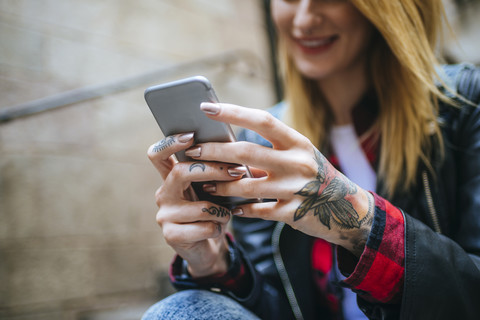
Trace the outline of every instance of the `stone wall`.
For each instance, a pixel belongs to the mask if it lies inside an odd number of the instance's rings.
[[[0,319],[137,319],[149,304],[172,290],[165,277],[173,252],[164,242],[155,220],[156,209],[153,194],[162,181],[145,156],[147,148],[162,136],[142,97],[146,86],[200,73],[210,78],[221,100],[252,107],[267,107],[274,102],[269,66],[269,57],[261,1],[251,0],[0,0],[0,113],[25,107],[33,100],[49,97],[61,102],[74,94],[70,90],[84,88],[87,93],[107,85],[114,88],[113,93],[0,124]],[[144,76],[156,70],[153,79]],[[144,80],[132,85],[132,78]]]
[[[251,0],[0,0],[0,114],[30,105],[35,99],[54,98],[39,101],[37,105],[67,104],[51,111],[0,123],[0,319],[137,319],[149,304],[172,290],[165,276],[173,253],[164,242],[155,220],[156,208],[152,194],[162,182],[146,157],[146,148],[162,136],[142,97],[146,86],[200,73],[210,78],[221,100],[262,109],[274,103],[269,66],[269,59],[261,1]],[[451,41],[448,53],[455,59],[479,63],[480,51],[476,37],[478,23],[474,16],[479,7],[467,12],[469,19],[462,19],[455,10],[450,10],[463,50]],[[109,94],[83,101],[82,96],[110,87]],[[75,97],[77,88],[82,88],[79,102],[71,103],[67,98]]]
[[[480,29],[480,21],[478,18],[480,15],[480,1],[478,0],[461,1],[449,0],[443,0],[446,6],[447,16],[449,20],[450,26],[453,32],[447,34],[444,51],[448,59],[455,63],[460,62],[468,62],[480,66],[480,43],[478,33]]]

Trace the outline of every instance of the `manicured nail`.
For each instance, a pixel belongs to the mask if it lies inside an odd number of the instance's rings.
[[[204,112],[211,115],[215,115],[219,113],[220,111],[220,106],[217,104],[205,102],[200,104],[200,109]]]
[[[230,176],[235,177],[239,177],[245,175],[247,171],[245,167],[241,166],[236,166],[238,167],[229,167],[227,170]]]
[[[194,134],[195,133],[192,132],[188,133],[182,134],[178,136],[178,140],[179,142],[184,143],[188,142],[193,138]]]
[[[201,153],[201,147],[197,146],[195,147],[193,147],[186,150],[185,153],[186,156],[195,158],[196,157],[200,157]]]
[[[241,209],[243,208],[235,208],[231,211],[232,215],[239,216],[244,214],[243,210]]]
[[[214,184],[204,184],[203,186],[203,190],[206,192],[212,193],[216,192],[216,185]]]

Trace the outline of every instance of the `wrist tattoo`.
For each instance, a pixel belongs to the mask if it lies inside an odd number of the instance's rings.
[[[162,151],[171,146],[175,143],[175,139],[173,136],[169,136],[161,140],[156,144],[154,145],[153,150],[154,152],[158,152]]]
[[[355,184],[336,171],[329,172],[328,167],[328,163],[324,156],[316,149],[314,149],[315,160],[318,166],[316,179],[306,184],[302,189],[295,193],[306,198],[295,211],[294,216],[294,221],[297,221],[305,216],[309,212],[313,210],[314,216],[318,216],[320,222],[331,230],[331,221],[342,229],[347,229],[360,228],[360,221],[359,216],[352,203],[345,199],[347,195],[352,195],[357,193],[358,189]]]
[[[212,215],[219,217],[225,217],[229,215],[230,215],[230,211],[225,208],[212,206],[213,207],[208,208],[204,208],[203,207],[202,212],[206,212]]]
[[[371,194],[367,191],[365,191],[365,193],[368,199],[368,210],[365,216],[360,222],[361,224],[366,223],[370,225],[373,220],[374,216],[375,209],[374,202],[374,198],[372,194]]]
[[[365,191],[365,193],[368,199],[368,210],[364,218],[360,222],[362,227],[360,228],[361,234],[359,238],[355,239],[350,239],[350,243],[352,244],[352,253],[358,257],[361,256],[365,248],[371,229],[370,227],[373,221],[375,209],[374,204],[373,196],[369,192]]]

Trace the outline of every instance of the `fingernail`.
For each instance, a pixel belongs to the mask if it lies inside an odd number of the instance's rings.
[[[195,133],[192,132],[188,133],[182,134],[178,136],[178,140],[179,142],[184,143],[188,142],[193,138],[194,134]]]
[[[239,216],[244,214],[243,210],[241,209],[243,208],[235,208],[231,211],[232,215]]]
[[[200,157],[201,153],[201,147],[197,146],[198,147],[193,147],[188,149],[185,151],[185,155],[191,157]]]
[[[206,113],[211,115],[215,115],[219,113],[220,111],[220,106],[217,104],[206,102],[202,103],[201,102],[200,108],[202,111]]]
[[[203,186],[203,190],[206,192],[212,193],[216,192],[216,185],[214,184],[204,184]]]
[[[247,171],[245,167],[241,166],[236,166],[238,167],[229,167],[227,170],[230,176],[235,177],[239,177],[245,175]]]

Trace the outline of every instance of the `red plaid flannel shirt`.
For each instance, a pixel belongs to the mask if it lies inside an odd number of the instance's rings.
[[[344,274],[349,275],[343,282],[345,286],[350,288],[364,299],[374,302],[377,301],[383,303],[394,303],[399,302],[403,292],[404,270],[405,259],[404,252],[404,218],[402,212],[387,201],[373,193],[375,200],[375,213],[373,225],[364,250],[359,260],[356,260],[349,252],[342,248],[338,247],[338,258],[339,268]]]

